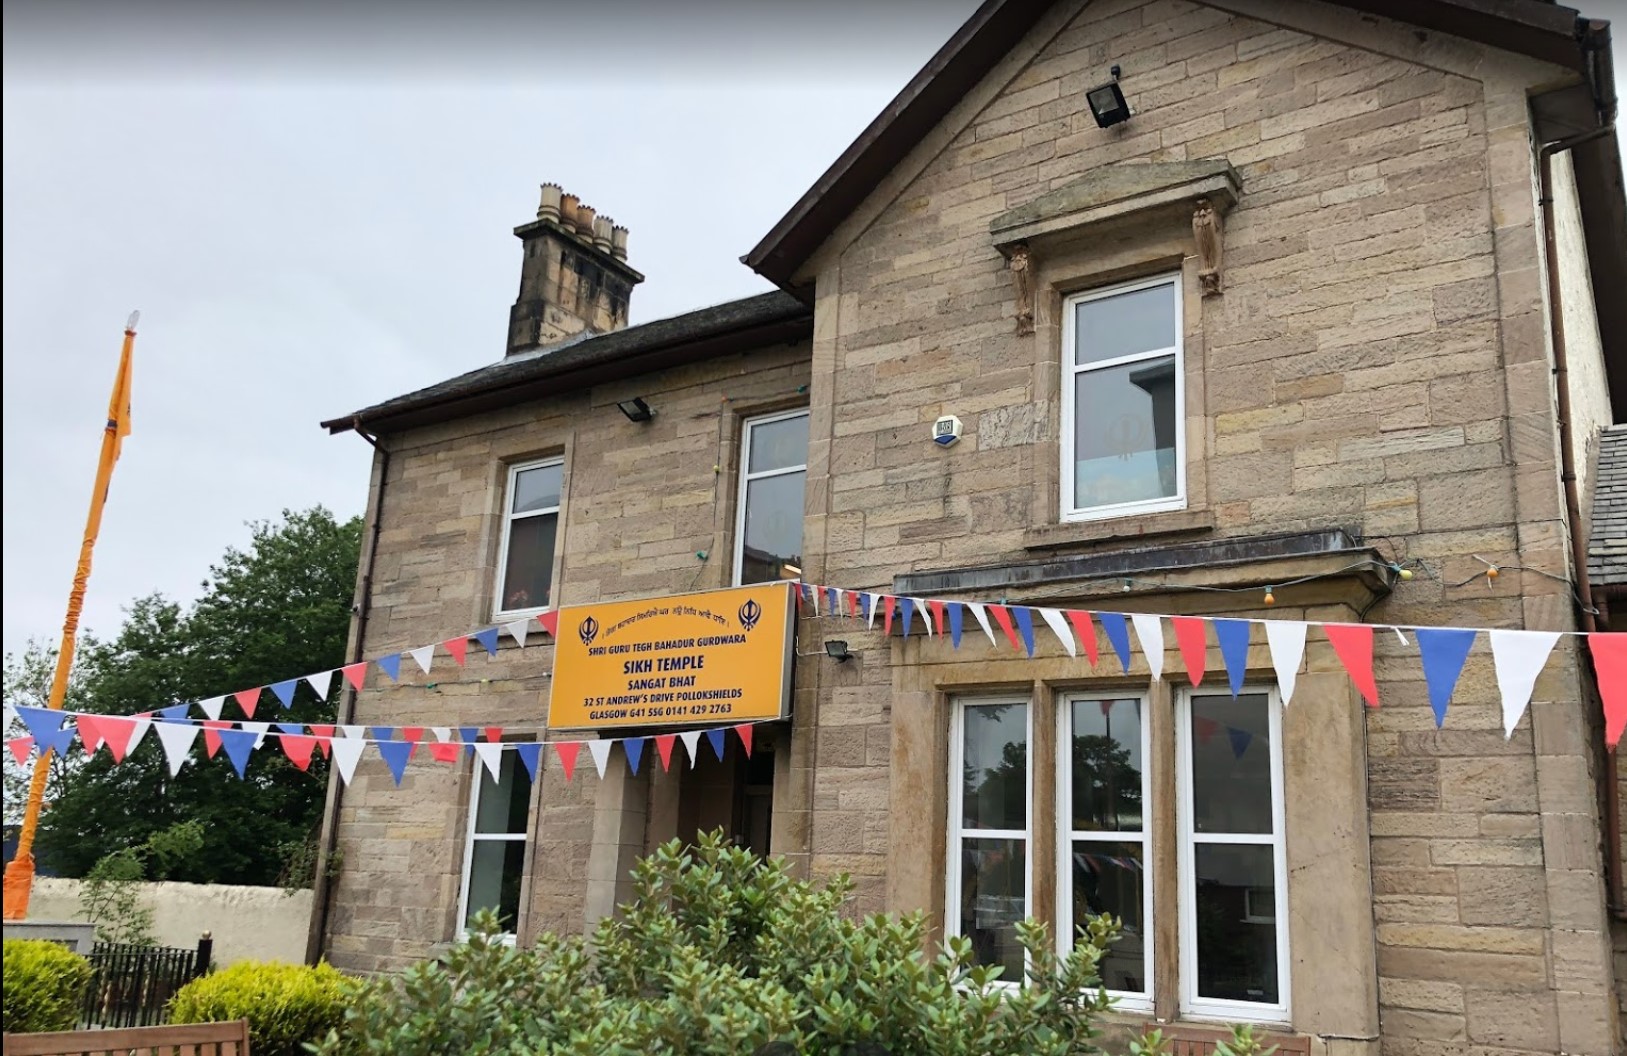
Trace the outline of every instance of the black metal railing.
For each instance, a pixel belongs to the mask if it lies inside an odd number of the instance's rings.
[[[90,957],[94,974],[87,990],[81,1017],[84,1027],[118,1028],[155,1025],[165,1022],[168,1003],[178,989],[208,971],[212,954],[212,938],[205,932],[194,949],[189,949],[96,942]]]

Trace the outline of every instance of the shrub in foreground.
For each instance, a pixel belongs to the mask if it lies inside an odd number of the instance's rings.
[[[348,983],[343,975],[326,963],[310,966],[276,962],[242,961],[189,983],[174,994],[169,1007],[169,1022],[178,1024],[229,1021],[247,1018],[250,1026],[250,1049],[258,1056],[304,1056],[306,1043],[323,1037],[342,1021]]]
[[[42,940],[8,940],[3,941],[3,1028],[6,1033],[27,1033],[70,1030],[76,1026],[93,970],[88,960],[58,943]]]

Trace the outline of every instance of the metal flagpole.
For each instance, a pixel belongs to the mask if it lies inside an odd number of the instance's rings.
[[[113,467],[119,456],[123,438],[130,433],[130,392],[133,346],[139,312],[132,312],[125,327],[118,371],[110,401],[95,482],[80,553],[70,594],[48,704],[49,709],[62,709],[75,648],[78,625],[91,566],[93,549],[99,532]],[[5,920],[25,919],[35,870],[32,849],[49,769],[49,751],[41,747],[34,768],[16,855],[5,869],[3,887],[3,916]]]

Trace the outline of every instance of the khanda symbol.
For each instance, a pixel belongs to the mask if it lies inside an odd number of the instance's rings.
[[[738,612],[738,618],[744,630],[750,632],[759,621],[762,615],[762,607],[754,600],[747,600],[740,608]]]
[[[595,639],[599,630],[599,625],[593,617],[588,616],[579,624],[578,635],[584,646],[590,646]]]

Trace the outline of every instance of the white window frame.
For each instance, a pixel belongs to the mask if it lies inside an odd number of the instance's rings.
[[[564,479],[561,473],[560,501],[553,507],[519,513],[512,512],[517,476],[524,471],[565,465],[562,456],[544,459],[512,464],[508,467],[500,514],[502,518],[499,550],[494,579],[495,583],[493,602],[494,619],[513,618],[532,616],[549,611],[552,607],[554,588],[558,587],[554,576],[550,575],[550,595],[549,604],[516,609],[504,609],[503,603],[511,527],[514,521],[552,514],[556,516],[555,554],[550,557],[550,563],[557,562],[560,541],[563,535],[563,519]]]
[[[1182,279],[1178,272],[1077,293],[1064,299],[1062,314],[1062,375],[1061,423],[1059,440],[1061,519],[1066,522],[1089,521],[1142,513],[1185,509],[1187,502],[1184,328]],[[1075,428],[1076,378],[1081,374],[1173,355],[1175,366],[1175,426],[1176,491],[1174,496],[1082,508],[1076,507]],[[1080,367],[1077,362],[1076,306],[1086,302],[1166,285],[1171,287],[1174,304],[1174,346],[1100,361]]]
[[[952,698],[948,779],[949,787],[949,810],[946,870],[945,937],[959,936],[962,876],[962,845],[965,838],[1004,839],[1020,840],[1023,844],[1025,868],[1023,898],[1025,919],[1033,916],[1034,829],[1033,774],[1034,717],[1035,705],[1031,698],[1019,696],[967,696]],[[963,786],[961,775],[964,762],[965,710],[970,706],[1022,706],[1025,710],[1025,734],[1026,738],[1024,788],[1026,829],[965,829],[964,824]],[[1016,986],[1024,980],[1002,976],[997,985]],[[1029,960],[1025,954],[1025,973]]]
[[[528,842],[531,835],[532,798],[535,794],[537,782],[533,780],[527,806],[527,831],[522,833],[477,833],[477,820],[482,784],[482,775],[486,773],[485,765],[477,755],[469,759],[471,765],[470,788],[465,830],[463,864],[457,910],[458,914],[456,932],[458,941],[466,940],[468,933],[467,927],[469,891],[476,842]],[[516,940],[516,931],[502,933],[501,939],[512,946]],[[521,910],[524,904],[525,877],[522,876],[522,891]],[[517,929],[519,925],[518,911],[513,926]],[[523,766],[516,757],[514,765]]]
[[[807,463],[750,473],[751,448],[753,433],[758,426],[799,418],[809,418],[810,409],[805,407],[788,411],[748,418],[743,421],[740,466],[738,481],[731,584],[735,586],[742,585],[748,486],[753,481],[802,472],[806,481]]]
[[[1151,785],[1151,716],[1148,692],[1093,691],[1063,694],[1057,699],[1057,746],[1056,817],[1057,832],[1056,929],[1059,955],[1066,956],[1074,944],[1073,900],[1071,895],[1073,846],[1075,842],[1140,843],[1142,850],[1143,880],[1142,903],[1144,940],[1143,993],[1108,989],[1116,999],[1116,1007],[1127,1011],[1152,1012],[1154,1003],[1155,939],[1151,834],[1153,795]],[[1072,829],[1071,799],[1073,778],[1071,742],[1073,705],[1077,702],[1136,699],[1141,702],[1140,738],[1142,809],[1142,831],[1134,836],[1118,832],[1077,832]]]
[[[1194,828],[1192,766],[1192,703],[1196,697],[1229,695],[1224,692],[1184,689],[1177,696],[1177,775],[1180,960],[1180,1003],[1182,1013],[1196,1019],[1283,1024],[1290,1022],[1291,998],[1291,968],[1288,905],[1283,755],[1281,731],[1282,705],[1275,687],[1245,686],[1238,695],[1263,695],[1267,697],[1271,753],[1272,832],[1268,834],[1196,834]],[[1273,850],[1277,968],[1279,1001],[1275,1004],[1206,998],[1198,996],[1198,967],[1195,856],[1195,843],[1271,846]]]

